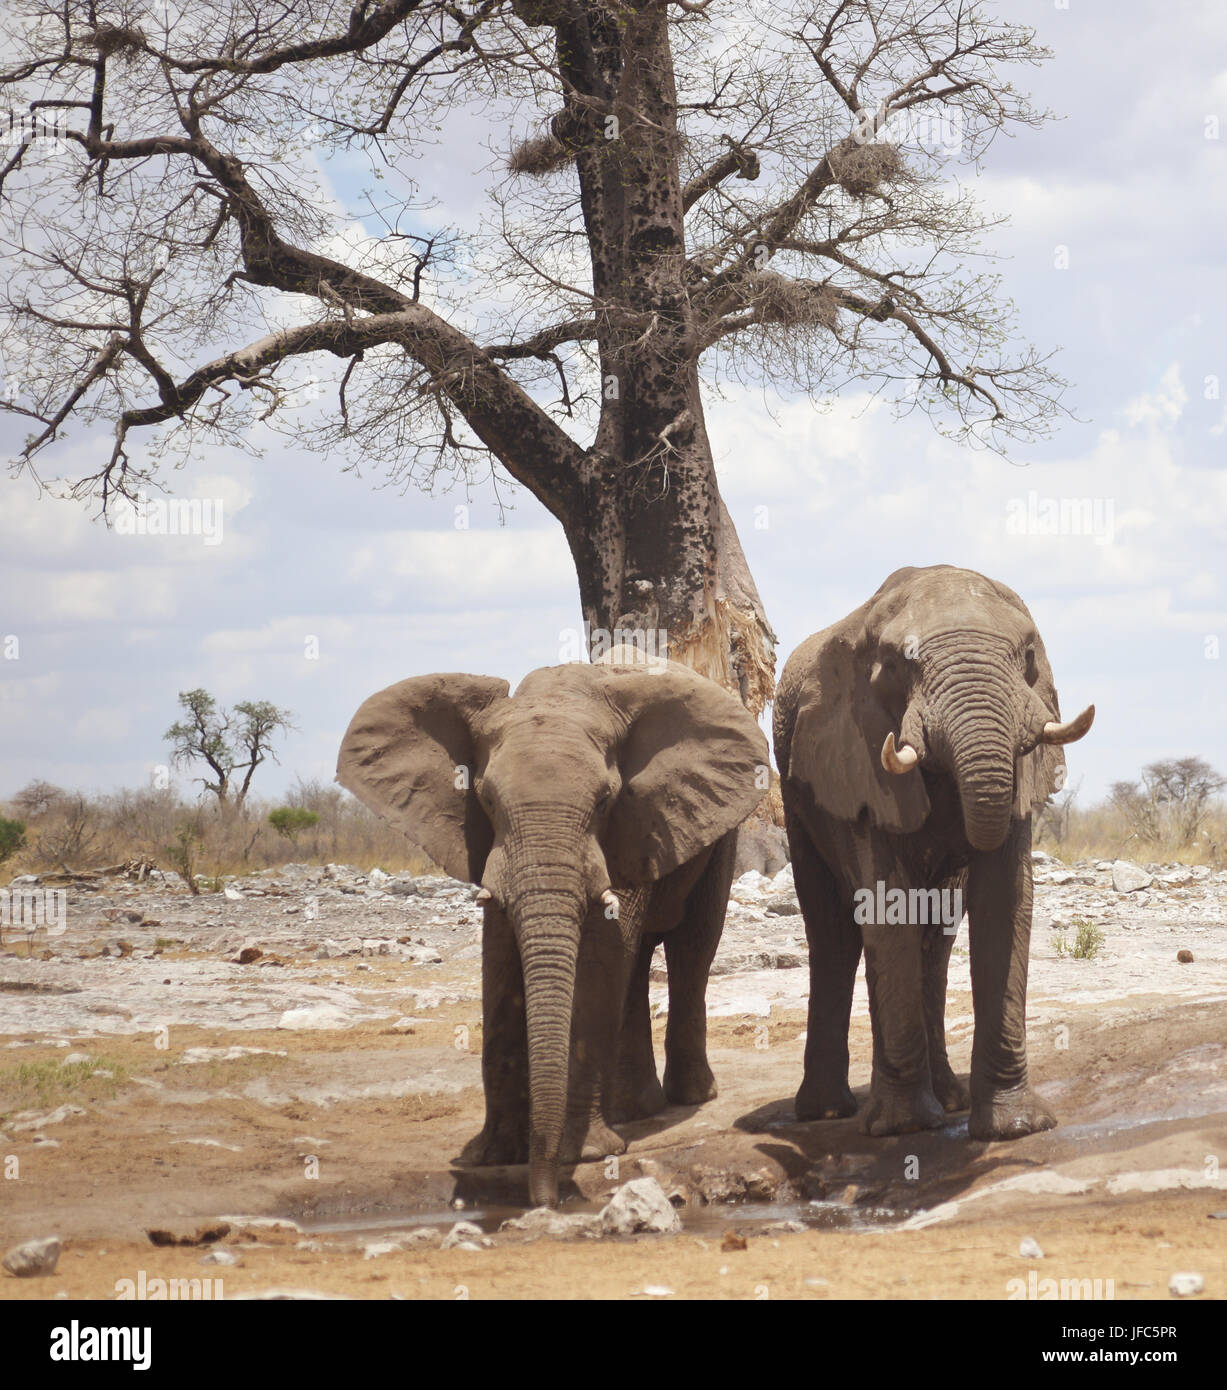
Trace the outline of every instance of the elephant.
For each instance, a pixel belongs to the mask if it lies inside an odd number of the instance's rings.
[[[616,648],[602,664],[573,663],[534,670],[510,696],[507,681],[479,675],[433,673],[394,684],[363,703],[343,737],[337,780],[425,849],[451,876],[479,884],[482,909],[482,1074],[486,1108],[484,1128],[462,1151],[461,1161],[477,1165],[528,1163],[532,1205],[556,1206],[560,1164],[621,1153],[627,1147],[611,1123],[655,1113],[667,1104],[700,1104],[717,1094],[706,1053],[706,983],[727,910],[736,828],[765,794],[769,767],[767,741],[752,715],[724,688],[673,661],[625,662]],[[648,999],[650,961],[659,942],[664,941],[669,995],[663,1088],[656,1074]]]
[[[789,658],[778,685],[773,732],[795,882],[810,948],[810,993],[803,1079],[794,1104],[799,1121],[850,1116],[858,1109],[848,1084],[848,1033],[855,975],[864,949],[873,1044],[872,1085],[859,1125],[869,1135],[898,1134],[942,1125],[947,1114],[969,1109],[968,1134],[976,1140],[1008,1139],[1051,1128],[1057,1121],[1028,1084],[1025,1032],[1026,990],[1032,910],[1031,816],[1064,781],[1063,745],[1083,737],[1094,719],[1094,705],[1064,723],[1044,646],[1023,600],[1004,585],[967,569],[939,566],[897,569],[862,607],[803,642]],[[970,1093],[953,1073],[947,1057],[944,1020],[948,961],[962,911],[940,912],[941,903],[959,909],[966,893],[974,1016]]]

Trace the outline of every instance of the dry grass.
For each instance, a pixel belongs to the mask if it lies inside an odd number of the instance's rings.
[[[1083,809],[1072,807],[1064,825],[1057,827],[1045,818],[1041,820],[1035,840],[1036,847],[1069,863],[1086,859],[1126,859],[1144,863],[1175,863],[1227,868],[1227,810],[1219,808],[1210,814],[1193,843],[1181,846],[1168,840],[1148,840],[1139,836],[1119,810],[1108,802]]]
[[[317,782],[300,784],[281,802],[250,799],[241,813],[221,810],[214,804],[189,803],[172,790],[138,789],[91,797],[76,793],[61,793],[35,814],[15,804],[5,812],[26,822],[26,847],[4,863],[3,876],[54,870],[81,870],[138,860],[183,873],[185,866],[210,878],[250,873],[289,862],[351,864],[366,872],[377,866],[389,871],[416,874],[439,872],[423,851],[340,788]],[[270,811],[286,803],[316,812],[320,821],[290,838],[279,833],[267,820]]]

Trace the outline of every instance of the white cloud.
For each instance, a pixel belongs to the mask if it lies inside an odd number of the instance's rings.
[[[1181,377],[1180,363],[1173,363],[1165,370],[1155,391],[1135,397],[1125,403],[1123,412],[1126,421],[1132,428],[1141,425],[1159,426],[1179,420],[1183,414],[1189,398]]]

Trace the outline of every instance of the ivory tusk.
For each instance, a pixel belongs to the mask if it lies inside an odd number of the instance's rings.
[[[483,887],[479,891],[476,896],[475,900],[478,905],[484,905],[493,901],[493,896],[491,892],[488,888]]]
[[[1075,718],[1066,722],[1058,722],[1050,721],[1045,723],[1040,743],[1052,745],[1064,745],[1081,739],[1091,728],[1095,714],[1095,705],[1091,704]]]
[[[601,901],[606,907],[610,907],[614,909],[616,914],[620,909],[620,903],[618,898],[614,891],[610,888],[605,890],[601,896]]]
[[[883,767],[892,774],[901,775],[913,769],[919,761],[919,755],[914,748],[906,744],[896,749],[895,737],[893,731],[888,733],[882,747],[881,760]]]

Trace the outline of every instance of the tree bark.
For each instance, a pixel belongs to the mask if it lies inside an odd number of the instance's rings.
[[[573,140],[597,304],[616,306],[598,334],[603,408],[577,502],[560,515],[576,565],[583,614],[594,634],[626,630],[667,633],[669,655],[724,685],[758,714],[774,693],[774,636],[719,489],[704,420],[698,371],[701,333],[691,306],[686,270],[683,192],[679,173],[676,92],[665,6],[652,6],[617,17],[596,7],[577,6],[556,26],[558,67],[568,93],[561,124]]]

